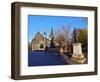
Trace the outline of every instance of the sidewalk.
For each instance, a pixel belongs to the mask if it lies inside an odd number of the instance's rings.
[[[60,54],[64,59],[66,62],[67,63],[71,64],[71,62],[69,58],[68,59],[68,55],[67,57],[64,53],[60,53]]]

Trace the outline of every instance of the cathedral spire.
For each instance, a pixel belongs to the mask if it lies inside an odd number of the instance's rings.
[[[51,28],[51,32],[49,37],[51,38],[50,47],[51,48],[55,48],[54,37],[53,28]]]
[[[54,38],[53,28],[51,28],[51,34],[50,32],[49,38],[52,38],[50,39]]]

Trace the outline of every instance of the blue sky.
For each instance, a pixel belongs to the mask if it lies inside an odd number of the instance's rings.
[[[87,17],[76,17],[62,16],[45,16],[41,15],[43,16],[39,15],[41,16],[37,15],[29,15],[28,18],[28,42],[31,42],[37,32],[41,32],[39,33],[44,34],[45,31],[48,37],[51,31],[51,29],[52,27],[55,32],[58,28],[59,28],[63,26],[71,25],[71,29],[73,30],[75,28],[87,28],[87,23],[88,25],[87,20],[88,20]]]

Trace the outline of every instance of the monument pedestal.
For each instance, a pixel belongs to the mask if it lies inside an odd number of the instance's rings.
[[[81,43],[74,43],[73,46],[73,54],[71,59],[71,63],[74,64],[81,64],[85,62],[86,60],[86,58],[85,58],[83,53],[82,52],[81,44],[82,45]]]

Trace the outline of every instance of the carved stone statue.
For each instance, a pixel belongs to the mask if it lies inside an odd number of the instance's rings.
[[[78,42],[79,32],[75,27],[73,33],[74,42]]]
[[[82,46],[81,48],[82,43],[78,42],[79,32],[79,30],[74,28],[73,34],[74,42],[72,45],[73,45],[73,54],[71,58],[71,63],[74,64],[82,64],[86,62],[86,58],[82,52]]]

